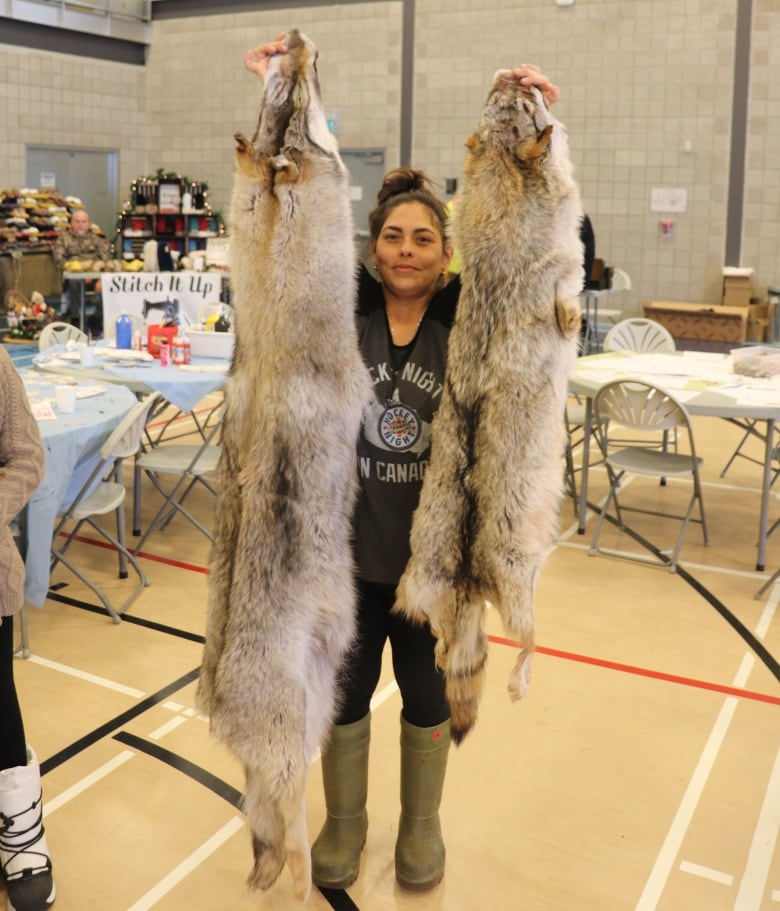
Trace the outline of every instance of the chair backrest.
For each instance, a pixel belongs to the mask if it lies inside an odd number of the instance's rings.
[[[653,433],[683,426],[690,430],[690,421],[688,413],[683,404],[670,393],[659,386],[640,379],[628,378],[609,382],[598,389],[593,401],[593,410],[609,423],[614,423],[628,429]]]
[[[156,402],[162,398],[161,393],[155,392],[135,404],[110,435],[101,448],[101,455],[104,460],[126,458],[136,454],[140,448],[143,431],[149,414]]]
[[[627,291],[632,289],[632,283],[629,275],[623,270],[617,267],[613,267],[612,273],[611,290],[614,291]]]
[[[637,352],[655,352],[659,353],[676,351],[676,346],[674,338],[666,328],[656,321],[644,318],[628,318],[621,321],[611,328],[604,338],[603,347],[605,351],[627,350]]]
[[[77,327],[69,323],[63,322],[53,322],[46,325],[43,329],[39,338],[39,350],[42,351],[57,344],[65,344],[71,340],[82,343],[88,342],[88,336]]]

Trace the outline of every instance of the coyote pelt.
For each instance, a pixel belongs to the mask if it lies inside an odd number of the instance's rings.
[[[521,698],[527,686],[534,643],[533,595],[539,570],[555,536],[562,490],[563,412],[567,378],[576,357],[579,316],[578,293],[582,285],[582,248],[579,240],[580,198],[572,176],[564,128],[549,113],[538,90],[523,87],[510,71],[498,71],[475,134],[467,140],[462,190],[456,209],[455,237],[462,254],[462,289],[450,338],[445,389],[433,426],[432,451],[412,529],[412,556],[398,587],[396,609],[416,621],[428,620],[437,639],[436,659],[445,674],[454,737],[459,743],[475,723],[487,657],[484,613],[487,602],[499,611],[506,631],[524,646],[509,680],[510,697]]]
[[[354,319],[355,261],[348,176],[327,126],[316,77],[316,48],[306,36],[292,30],[287,38],[289,53],[271,58],[257,131],[252,141],[237,133],[237,162],[231,208],[231,279],[237,316],[236,346],[224,411],[215,535],[210,561],[207,635],[198,693],[200,707],[209,714],[212,734],[241,759],[246,775],[245,809],[252,836],[255,864],[248,881],[252,888],[271,888],[287,860],[298,898],[306,899],[312,883],[304,807],[305,777],[336,709],[335,674],[354,634],[355,599],[350,534],[356,484],[355,451],[362,411],[370,396],[370,381],[359,352]]]

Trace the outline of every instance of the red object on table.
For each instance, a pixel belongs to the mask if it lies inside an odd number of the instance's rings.
[[[150,324],[147,328],[147,349],[150,354],[156,358],[160,358],[160,344],[165,343],[172,345],[173,338],[177,336],[178,332],[178,326],[172,325]]]

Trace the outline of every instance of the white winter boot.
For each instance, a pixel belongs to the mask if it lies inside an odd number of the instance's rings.
[[[44,911],[53,904],[55,897],[52,869],[42,823],[42,795],[39,766],[33,750],[27,746],[28,765],[0,771],[0,867],[7,891],[9,911]]]

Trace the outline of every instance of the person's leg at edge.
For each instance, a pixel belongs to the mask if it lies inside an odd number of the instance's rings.
[[[9,911],[43,911],[53,904],[55,896],[52,868],[42,822],[42,796],[39,767],[34,752],[26,745],[23,724],[13,677],[13,625],[11,617],[5,617],[0,624],[0,867],[7,891]]]
[[[396,880],[404,888],[415,891],[425,891],[434,887],[443,877],[445,865],[445,849],[442,838],[439,814],[450,742],[450,710],[446,699],[444,675],[436,668],[434,655],[435,639],[428,626],[411,625],[405,618],[391,615],[389,633],[392,646],[394,672],[402,697],[401,732],[401,811],[395,852]]]
[[[329,888],[348,888],[359,874],[361,853],[365,842],[368,823],[366,807],[367,798],[370,731],[370,701],[380,676],[383,647],[386,639],[387,594],[384,590],[392,591],[391,587],[358,582],[357,631],[355,641],[346,657],[339,676],[341,700],[339,712],[322,752],[321,764],[327,814],[325,823],[312,847],[312,878],[316,885]]]

